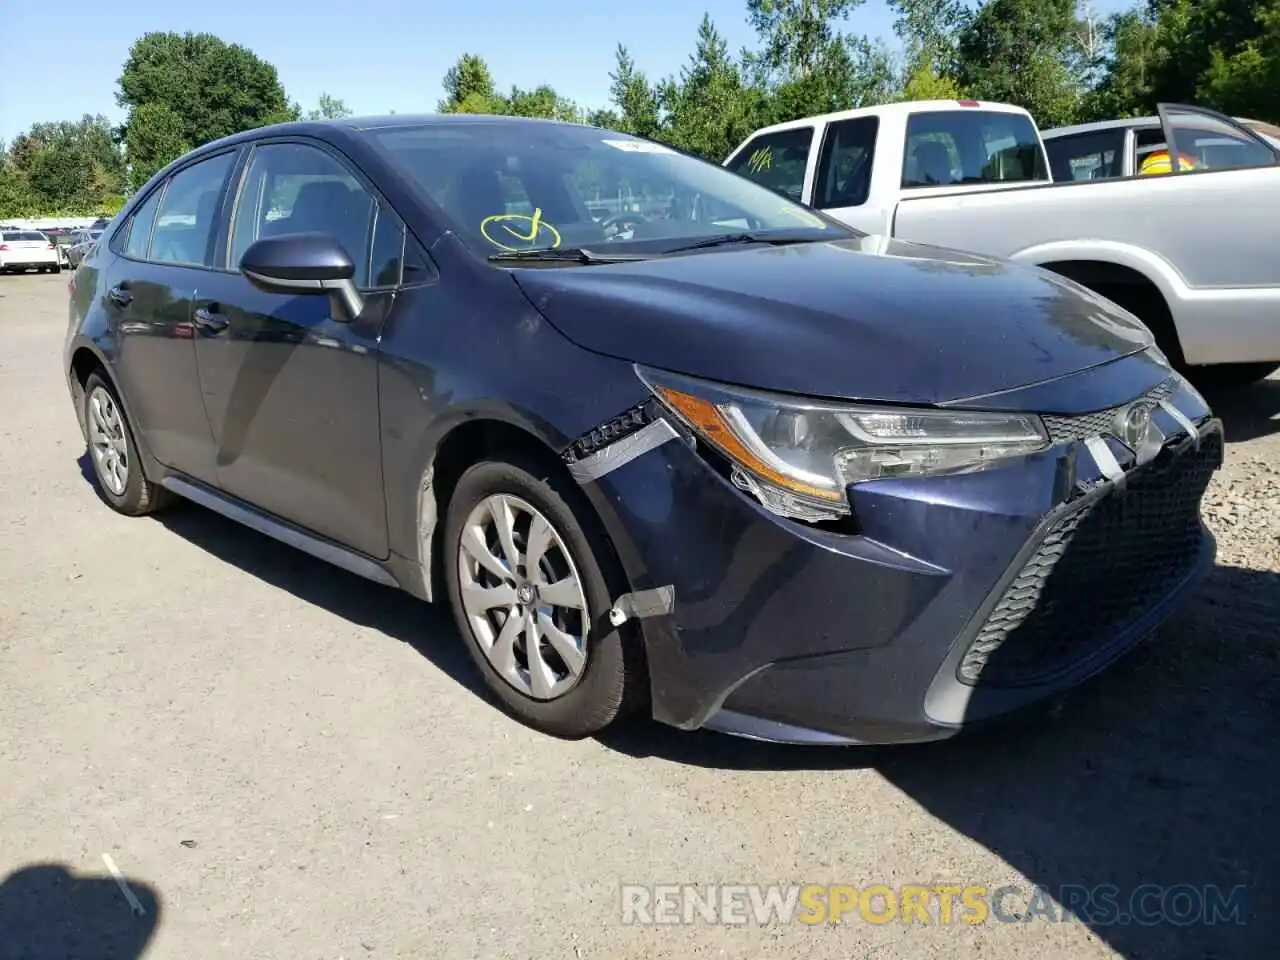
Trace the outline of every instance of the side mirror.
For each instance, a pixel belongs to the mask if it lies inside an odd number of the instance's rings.
[[[355,269],[351,258],[331,235],[320,233],[298,233],[265,238],[257,241],[244,252],[239,264],[241,272],[258,289],[272,293],[325,294],[336,299],[352,321],[359,316],[363,308],[363,301],[353,281]]]

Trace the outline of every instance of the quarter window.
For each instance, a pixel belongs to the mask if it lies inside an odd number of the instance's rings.
[[[152,231],[162,193],[164,188],[161,186],[156,188],[131,216],[127,239],[124,250],[126,255],[139,259],[146,259],[149,249]]]
[[[237,155],[232,151],[199,162],[179,172],[169,182],[156,219],[150,259],[155,261],[189,265],[211,265],[213,241],[217,233],[216,215],[226,179]]]
[[[1125,133],[1124,127],[1114,129],[1054,138],[1044,141],[1054,182],[1063,182],[1117,178],[1125,175],[1123,168]]]
[[[375,200],[371,193],[346,167],[322,149],[299,143],[272,143],[255,148],[238,198],[229,248],[229,266],[236,267],[247,248],[260,238],[303,232],[319,232],[333,237],[355,263],[354,282],[361,287],[369,286],[369,269],[372,252],[370,238],[374,221]]]
[[[757,183],[793,200],[801,202],[809,151],[813,137],[813,127],[803,127],[761,135],[748,143],[727,166],[729,170],[748,177]]]

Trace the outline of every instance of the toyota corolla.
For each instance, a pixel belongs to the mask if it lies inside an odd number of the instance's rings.
[[[1223,454],[1222,425],[1129,313],[1066,280],[1023,265],[865,236],[719,167],[646,140],[590,127],[511,118],[398,116],[267,127],[203,146],[158,172],[111,224],[74,277],[64,368],[103,500],[121,514],[144,515],[181,496],[364,577],[451,607],[463,640],[497,700],[524,723],[563,737],[592,735],[637,708],[668,724],[786,742],[887,743],[941,738],[1076,686],[1154,632],[1211,566],[1215,547],[1200,518],[1200,499]],[[824,150],[816,177],[839,177],[839,150]]]

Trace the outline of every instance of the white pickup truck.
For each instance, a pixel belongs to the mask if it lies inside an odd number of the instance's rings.
[[[867,233],[990,255],[1042,266],[1074,280],[1130,310],[1147,324],[1170,359],[1206,381],[1225,385],[1252,382],[1280,367],[1280,227],[1280,149],[1248,127],[1214,111],[1182,105],[1160,106],[1163,141],[1197,162],[1177,165],[1171,175],[1099,179],[1052,176],[1039,131],[1027,111],[1008,105],[967,100],[908,102],[807,118],[760,129],[724,161],[728,168]],[[1245,161],[1222,166],[1222,138],[1238,140],[1245,149],[1226,152]]]

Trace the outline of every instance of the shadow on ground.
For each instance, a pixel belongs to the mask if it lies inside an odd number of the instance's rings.
[[[1129,657],[1064,701],[1060,710],[1039,713],[946,743],[892,749],[786,748],[634,724],[608,738],[611,746],[629,753],[724,769],[873,768],[936,818],[988,849],[1057,898],[1065,887],[1114,886],[1114,909],[1092,916],[1094,933],[1125,958],[1274,956],[1274,920],[1280,905],[1280,574],[1219,566],[1182,615]],[[1134,906],[1147,918],[1160,909],[1164,892],[1182,884],[1192,888],[1167,893],[1168,919],[1150,925],[1116,922]],[[1240,911],[1221,910],[1217,924],[1206,924],[1198,911],[1208,901],[1210,885]],[[1026,906],[1028,890],[1004,903],[1009,914]],[[1149,883],[1163,890],[1143,892]]]
[[[132,904],[113,876],[75,875],[68,867],[57,864],[35,864],[18,869],[0,881],[0,954],[8,960],[51,960],[70,957],[79,960],[134,960],[143,956],[159,924],[161,905],[157,893],[147,884],[128,878],[123,883],[136,902]]]
[[[1241,388],[1233,389],[1204,389],[1204,395],[1216,415],[1223,419],[1227,441],[1231,443],[1244,442],[1280,432],[1280,375]]]
[[[1219,566],[1186,609],[1150,641],[1050,712],[1041,712],[945,743],[901,748],[803,748],[760,744],[707,733],[684,733],[644,720],[629,722],[600,739],[606,747],[623,753],[716,769],[759,770],[873,768],[941,822],[986,847],[1034,883],[1056,894],[1065,886],[1114,886],[1116,913],[1129,913],[1130,897],[1152,884],[1165,891],[1186,885],[1165,903],[1172,917],[1150,925],[1094,917],[1093,932],[1125,958],[1273,956],[1274,917],[1280,912],[1280,710],[1280,574]],[[156,517],[176,535],[282,589],[360,625],[369,626],[408,644],[474,694],[487,697],[446,610],[357,578],[200,508],[181,503]],[[1188,913],[1187,886],[1201,898],[1206,887],[1217,886],[1225,903],[1236,887],[1245,887],[1238,913],[1213,926]],[[1148,893],[1139,905],[1148,914],[1162,905]],[[1026,899],[1014,897],[1004,907],[1015,914]]]

